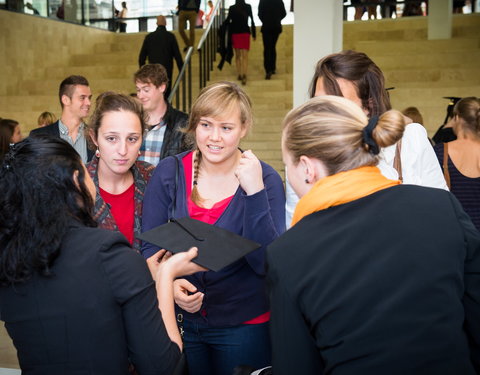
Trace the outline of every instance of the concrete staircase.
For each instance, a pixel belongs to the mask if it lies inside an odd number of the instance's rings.
[[[396,87],[390,93],[393,107],[400,110],[410,106],[417,106],[424,117],[424,124],[430,135],[434,134],[445,118],[448,101],[442,97],[449,96],[480,96],[480,14],[453,15],[453,27],[452,40],[427,40],[427,17],[408,17],[395,20],[387,19],[367,22],[357,21],[344,23],[344,49],[353,49],[367,53],[380,67],[385,75],[387,87]]]

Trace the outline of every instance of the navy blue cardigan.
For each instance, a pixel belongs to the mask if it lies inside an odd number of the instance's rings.
[[[234,326],[267,312],[269,308],[265,288],[265,247],[285,231],[285,195],[282,181],[279,175],[271,166],[261,162],[265,189],[248,197],[240,186],[232,200],[215,224],[216,226],[224,228],[261,244],[263,246],[229,266],[217,272],[201,272],[185,278],[205,294],[202,309],[206,314],[182,312],[187,320],[206,323],[211,326],[218,327]],[[146,231],[167,222],[172,211],[172,196],[176,194],[175,218],[188,217],[185,176],[182,159],[186,152],[176,156],[179,168],[178,185],[175,192],[176,163],[174,157],[165,158],[158,165],[146,189],[143,209],[142,230]],[[142,249],[143,257],[148,258],[159,250],[156,246],[144,242]]]

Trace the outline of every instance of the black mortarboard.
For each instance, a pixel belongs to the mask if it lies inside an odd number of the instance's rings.
[[[259,248],[261,245],[227,230],[187,217],[179,219],[173,219],[169,222],[145,232],[137,237],[142,240],[163,248],[173,253],[183,252],[188,250],[194,246],[198,248],[198,256],[192,261],[212,271],[217,271],[227,266],[254,250]]]

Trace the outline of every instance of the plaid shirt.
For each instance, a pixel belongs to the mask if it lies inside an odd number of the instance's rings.
[[[142,204],[146,186],[155,168],[152,164],[137,160],[131,169],[133,174],[135,187],[134,194],[135,207],[134,218],[134,241],[132,245],[133,249],[137,252],[140,252],[141,242],[137,237],[141,232]],[[100,227],[109,230],[119,231],[118,227],[107,203],[102,198],[99,192],[98,169],[98,164],[99,158],[95,156],[87,165],[87,169],[95,184],[97,193],[95,198],[94,217]]]
[[[155,166],[159,163],[166,129],[166,123],[162,120],[160,123],[149,130],[144,138],[144,140],[140,149],[140,155],[138,158],[138,160],[147,162]]]

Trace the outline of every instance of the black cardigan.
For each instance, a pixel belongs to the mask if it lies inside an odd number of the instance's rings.
[[[471,374],[480,373],[480,235],[453,195],[443,190],[409,185],[400,185],[373,194],[358,200],[308,215],[268,247],[267,256],[271,303],[271,325],[273,352],[273,366],[275,375],[298,374],[306,375],[313,374]]]

